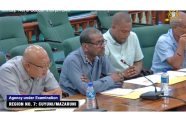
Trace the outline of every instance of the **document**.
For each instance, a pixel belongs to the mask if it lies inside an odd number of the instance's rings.
[[[141,94],[151,91],[155,91],[155,87],[154,86],[150,86],[146,87],[140,88],[133,90],[134,91],[126,95],[122,96],[118,96],[118,97],[132,99],[138,99],[139,98]],[[157,91],[160,91],[160,88],[158,87],[156,87]]]
[[[186,80],[186,71],[185,71],[186,69],[181,69],[183,70],[175,71],[170,71],[166,72],[169,74],[169,85],[175,84],[183,81]],[[153,84],[144,77],[140,77],[138,78],[137,78],[129,80],[123,81],[125,83],[129,83],[141,85],[148,86],[152,85]],[[147,76],[146,77],[154,83],[161,83],[161,74],[163,73],[159,73],[155,74]]]
[[[134,90],[130,89],[116,88],[114,89],[109,90],[102,92],[101,93],[101,94],[115,96],[122,96],[130,93]]]
[[[140,77],[138,78],[137,78],[129,80],[124,81],[124,83],[129,83],[141,85],[148,86],[153,84],[144,77]],[[154,83],[158,83],[156,82],[161,81],[161,75],[159,74],[153,74],[155,75],[151,75],[145,76]]]
[[[169,74],[169,85],[175,84],[183,81],[186,80],[186,71],[185,73],[183,68],[182,70],[176,71],[170,71],[166,72]],[[161,79],[160,81],[157,82],[160,83],[161,83]]]

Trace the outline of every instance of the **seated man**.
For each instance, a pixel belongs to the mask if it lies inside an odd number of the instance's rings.
[[[169,29],[168,33],[166,34],[164,34],[159,38],[155,47],[155,51],[153,56],[153,60],[151,70],[156,73],[156,72],[160,72],[164,70],[164,69],[168,69],[177,70],[181,68],[186,68],[186,53],[185,49],[186,45],[186,14],[182,12],[179,12],[178,17],[171,18],[170,25],[172,29]]]
[[[112,22],[112,27],[103,35],[107,42],[105,49],[105,54],[108,55],[108,56],[116,71],[124,71],[125,73],[125,77],[127,78],[131,78],[135,76],[139,75],[142,69],[142,61],[143,57],[144,57],[140,47],[139,41],[137,35],[133,32],[131,31],[132,25],[130,15],[126,13],[121,12],[117,12],[113,17]]]
[[[80,34],[80,39],[81,47],[67,56],[64,62],[62,71],[60,77],[60,85],[63,90],[70,95],[74,95],[80,93],[85,95],[86,94],[87,82],[92,81],[93,83],[94,89],[96,93],[99,92],[116,87],[122,87],[123,75],[122,73],[114,73],[114,70],[112,66],[106,56],[104,56],[104,49],[105,41],[100,31],[94,28],[89,28],[85,30]]]
[[[50,60],[47,53],[42,47],[36,45],[32,45],[26,48],[23,56],[18,56],[13,58],[8,61],[3,65],[0,68],[0,109],[7,109],[5,104],[7,95],[35,95],[33,94],[41,95],[39,94],[46,95],[60,95],[62,94],[61,89],[58,83],[49,69],[50,65]]]

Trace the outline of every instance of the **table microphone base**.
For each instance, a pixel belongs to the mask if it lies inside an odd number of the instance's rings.
[[[94,108],[92,109],[85,109],[82,111],[93,112],[106,112],[108,110],[102,109],[98,108],[100,109],[97,108]]]
[[[153,100],[160,99],[162,94],[162,92],[158,91],[160,92],[156,92],[152,91],[150,92],[144,93],[139,97],[142,99]]]

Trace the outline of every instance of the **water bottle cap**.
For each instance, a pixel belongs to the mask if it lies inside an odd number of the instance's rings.
[[[166,73],[168,71],[173,70],[170,68],[166,68],[162,70],[164,71],[162,72]]]
[[[93,86],[93,84],[94,83],[90,82],[89,81],[88,86]]]
[[[165,74],[168,70],[167,69],[163,69],[163,71]]]

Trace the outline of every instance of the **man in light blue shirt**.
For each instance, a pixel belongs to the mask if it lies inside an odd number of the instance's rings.
[[[64,62],[62,70],[60,77],[60,85],[63,90],[70,95],[74,95],[80,93],[85,95],[88,82],[91,81],[93,82],[94,89],[96,93],[99,92],[116,87],[121,87],[122,85],[122,81],[124,80],[123,73],[115,73],[115,72],[107,57],[105,56],[104,55],[104,51],[105,41],[100,31],[94,28],[88,28],[81,33],[80,37],[81,47],[77,50],[68,55]]]
[[[4,64],[0,67],[0,110],[6,109],[13,110],[22,110],[21,108],[17,108],[13,109],[6,108],[6,99],[7,95],[41,95],[39,94],[48,95],[61,95],[62,93],[61,89],[58,83],[49,69],[50,65],[50,60],[46,51],[41,47],[37,45],[32,45],[28,47],[27,47],[25,51],[23,56],[18,56],[11,59]]]
[[[186,68],[186,53],[185,49],[186,45],[186,14],[182,12],[179,12],[179,16],[177,17],[172,18],[170,22],[171,30],[170,28],[167,34],[164,34],[159,38],[155,47],[155,50],[153,58],[151,70],[155,73],[158,72],[162,72],[164,68],[165,69],[168,69],[177,70],[181,68]]]

